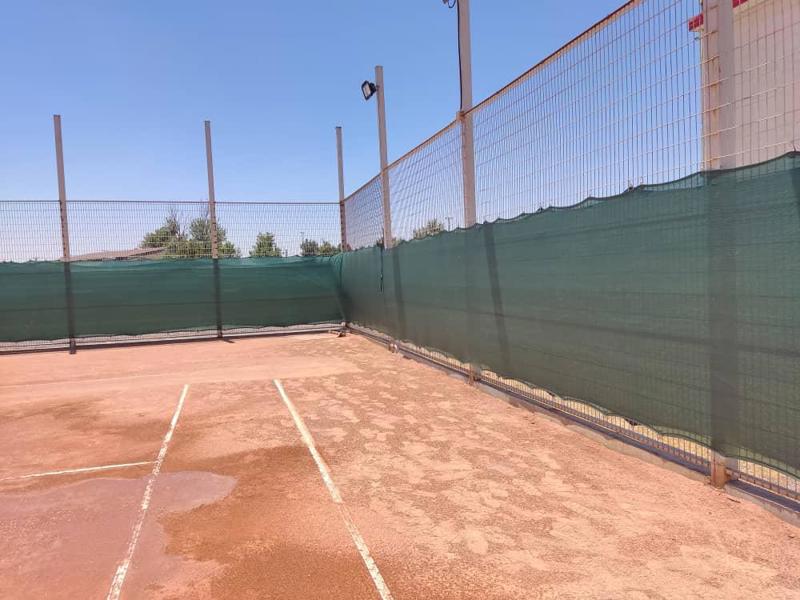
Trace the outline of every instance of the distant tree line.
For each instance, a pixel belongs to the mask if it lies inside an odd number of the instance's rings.
[[[207,214],[193,219],[189,222],[188,228],[184,227],[176,211],[172,209],[165,218],[164,223],[153,231],[146,234],[140,244],[140,248],[163,248],[165,256],[177,258],[191,258],[210,257],[212,253],[211,242],[211,222]],[[277,244],[274,233],[270,232],[259,232],[249,253],[249,257],[279,257],[284,255],[284,251]],[[327,240],[318,241],[306,238],[300,243],[301,256],[331,256],[341,252],[341,245],[334,245]],[[226,230],[218,223],[217,227],[218,253],[219,258],[241,258],[241,250],[228,240]]]
[[[207,215],[191,219],[187,231],[183,226],[175,210],[170,210],[162,226],[145,235],[140,245],[143,248],[164,248],[166,255],[179,257],[194,258],[211,255],[211,222]],[[241,253],[233,243],[227,240],[226,229],[217,225],[218,255],[222,258],[240,257]]]
[[[422,226],[413,230],[412,235],[412,239],[417,240],[443,232],[445,229],[444,225],[438,220],[434,218],[429,220]],[[375,243],[376,246],[383,248],[384,246],[384,239],[382,235]],[[392,236],[392,245],[395,246],[400,242],[404,239]]]

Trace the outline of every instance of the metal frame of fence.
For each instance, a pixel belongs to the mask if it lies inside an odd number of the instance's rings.
[[[381,344],[392,350],[463,376],[469,383],[480,383],[529,405],[541,408],[646,450],[665,459],[711,477],[713,465],[713,452],[708,448],[680,437],[666,435],[617,415],[605,413],[579,399],[559,396],[551,391],[516,380],[505,378],[490,371],[476,371],[474,367],[445,354],[406,342],[396,340],[378,331],[349,322],[348,327],[351,331]],[[800,510],[800,480],[784,473],[758,464],[745,461],[737,461],[728,466],[729,480],[754,486],[786,501],[779,501],[780,506],[796,511]]]
[[[77,348],[111,344],[129,344],[228,336],[259,335],[328,330],[331,324],[284,327],[225,327],[220,312],[220,259],[244,257],[332,254],[341,250],[341,202],[277,202],[216,200],[210,121],[204,123],[205,145],[208,182],[208,199],[203,201],[121,200],[68,199],[64,163],[64,154],[60,115],[53,116],[58,188],[58,200],[0,200],[0,220],[8,227],[0,245],[0,262],[60,261],[63,265],[68,337],[55,340],[30,340],[22,342],[0,342],[0,353],[68,348],[73,353]],[[145,260],[157,259],[212,259],[217,320],[215,328],[149,334],[76,337],[74,321],[72,274],[74,264],[79,262]]]
[[[738,167],[775,157],[800,146],[800,5],[794,0],[705,0],[700,7],[698,0],[631,0],[477,105],[463,101],[454,121],[390,164],[386,157],[386,130],[381,128],[381,173],[345,197],[341,129],[337,128],[339,202],[308,203],[228,202],[216,199],[209,121],[205,125],[209,200],[200,202],[69,200],[65,182],[60,115],[54,117],[59,200],[0,200],[0,213],[35,224],[41,236],[8,240],[0,260],[45,259],[63,261],[66,296],[71,297],[71,263],[104,253],[114,260],[112,242],[132,248],[146,246],[143,236],[169,224],[164,220],[172,215],[184,246],[172,256],[211,258],[214,262],[246,251],[245,238],[255,253],[259,238],[277,218],[293,236],[289,241],[261,239],[268,252],[298,249],[308,240],[352,250],[381,243],[387,247],[404,240],[553,207],[571,206],[585,198],[614,195],[634,186],[674,180],[702,170]],[[697,445],[627,426],[621,418],[597,414],[580,400],[562,398],[489,372],[480,376],[496,387],[610,430],[709,472],[720,484],[729,475],[799,500],[799,480],[744,460],[731,461]],[[155,341],[220,336],[223,332],[220,321],[214,330],[144,336]],[[431,350],[407,347],[422,357],[469,374],[469,368]],[[17,345],[22,350],[67,346],[74,351],[77,340],[72,332],[68,339]],[[379,121],[383,121],[383,72],[377,67]],[[139,337],[80,340],[87,344],[143,341]],[[275,327],[225,333],[273,333]],[[117,239],[96,233],[116,226]]]
[[[570,206],[590,197],[609,197],[636,186],[677,180],[699,171],[740,167],[761,162],[800,148],[800,3],[788,0],[631,0],[483,101],[460,111],[454,121],[385,167],[388,177],[377,176],[345,198],[342,205],[350,250],[375,245],[387,228],[393,232],[393,243],[549,208]],[[718,486],[731,477],[800,500],[800,480],[747,460],[734,460],[684,440],[634,430],[617,417],[603,415],[579,400],[560,398],[489,372],[482,376],[494,386],[603,427],[708,472]],[[419,356],[462,372],[470,368],[432,350],[404,345]],[[381,196],[391,198],[388,211],[381,206]],[[472,202],[478,208],[474,222],[469,217]]]

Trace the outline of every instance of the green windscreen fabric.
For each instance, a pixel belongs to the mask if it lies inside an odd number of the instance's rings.
[[[791,154],[767,163],[737,170],[697,174],[669,184],[640,187],[610,199],[590,199],[569,209],[555,209],[403,243],[386,252],[376,247],[338,256],[347,319],[480,366],[507,377],[525,381],[669,433],[697,441],[725,453],[800,475],[800,155]]]
[[[341,321],[337,276],[327,257],[222,259],[215,265],[213,260],[178,260],[70,263],[66,275],[64,263],[0,263],[0,342],[65,339],[69,334],[69,313],[72,313],[75,337],[133,335],[167,332],[215,329],[219,321],[224,328],[278,326]],[[71,288],[72,311],[67,310],[70,297]]]
[[[729,456],[758,462],[800,477],[800,154],[793,153],[769,162],[735,170],[701,173],[670,183],[636,188],[614,198],[589,199],[574,207],[555,209],[403,243],[388,251],[375,247],[332,257],[73,263],[0,263],[0,342],[206,330],[351,321],[483,367],[503,376],[521,380],[671,434],[697,441]]]

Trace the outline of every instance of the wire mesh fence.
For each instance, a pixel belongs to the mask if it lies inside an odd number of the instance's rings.
[[[685,461],[706,469],[713,462],[708,437],[717,436],[714,407],[693,412],[686,407],[710,377],[714,395],[724,392],[732,367],[747,373],[735,412],[719,418],[743,448],[733,468],[741,478],[797,496],[799,480],[770,466],[770,455],[745,452],[749,442],[775,429],[784,437],[774,452],[797,456],[797,434],[784,429],[797,417],[785,399],[796,396],[797,348],[788,342],[773,355],[763,350],[764,331],[793,332],[797,310],[791,263],[798,241],[792,229],[780,230],[780,241],[766,239],[756,205],[741,198],[741,213],[727,220],[714,193],[714,171],[747,167],[800,148],[800,3],[792,0],[632,0],[406,154],[345,199],[341,216],[339,203],[216,202],[217,256],[224,259],[336,254],[341,248],[341,217],[350,250],[384,245],[383,196],[388,195],[393,244],[472,226],[467,207],[474,200],[477,224],[546,210],[603,204],[594,200],[636,190],[643,204],[654,185],[668,183],[674,203],[686,202],[686,213],[675,218],[660,206],[647,221],[645,210],[608,210],[600,242],[587,243],[587,232],[569,229],[570,217],[559,220],[563,233],[543,232],[535,257],[521,257],[531,265],[527,275],[547,283],[524,298],[530,310],[558,315],[542,328],[582,322],[600,306],[586,302],[590,292],[608,302],[594,318],[616,326],[623,319],[635,319],[648,353],[634,352],[617,340],[612,348],[603,346],[603,323],[590,323],[599,333],[562,360],[588,356],[581,368],[610,371],[608,354],[620,359],[618,396],[647,395],[651,387],[667,379],[681,382],[658,409],[670,419],[696,420],[697,439],[688,440],[605,411],[586,398],[542,394],[543,381],[509,379],[501,364],[485,376],[497,385],[665,450]],[[212,266],[212,227],[208,202],[69,200],[66,213],[72,263],[196,259],[196,272],[202,280],[203,326],[158,335],[213,335],[226,327],[225,316],[210,309],[226,292],[234,305],[242,288],[221,287],[218,267]],[[0,201],[0,262],[27,263],[45,288],[69,289],[70,269],[44,269],[38,262],[63,258],[59,201]],[[451,270],[467,276],[437,326],[471,328],[475,322],[461,322],[453,305],[465,301],[463,313],[476,310],[467,297],[474,288],[493,309],[478,316],[487,332],[503,315],[502,295],[520,288],[511,280],[503,291],[493,228],[484,228],[485,264],[492,278],[485,286],[471,276],[463,255],[453,251],[443,256]],[[309,311],[280,323],[291,327],[315,314],[323,321],[340,313],[320,307],[336,303],[337,284],[318,271],[320,286],[300,288]],[[713,361],[696,345],[685,351],[669,350],[678,330],[700,322],[718,353]],[[288,306],[288,296],[247,287],[262,306]],[[569,340],[552,340],[547,350],[537,349],[532,338],[517,350],[555,357]],[[379,275],[357,290],[358,294],[384,293],[383,261]],[[70,298],[41,309],[61,324]],[[656,232],[668,253],[656,259],[646,242]],[[227,322],[229,331],[258,331],[247,318]],[[736,255],[720,255],[719,249],[749,240]],[[412,293],[397,284],[393,301],[408,301]],[[550,268],[568,255],[575,259],[569,270]],[[645,358],[658,365],[659,373],[641,371]],[[638,244],[637,257],[628,256],[623,240]],[[742,286],[762,276],[760,290]],[[441,277],[427,281],[427,288],[444,285]],[[776,192],[776,212],[788,205]],[[65,335],[42,343],[63,344],[70,336]],[[660,296],[661,312],[653,312],[655,294]],[[583,382],[588,390],[598,379],[587,376]],[[625,388],[636,376],[641,389]],[[635,281],[625,278],[636,269],[642,276]],[[622,233],[635,220],[641,229]],[[291,271],[308,284],[307,272]],[[513,346],[503,360],[513,364]],[[790,227],[792,216],[776,220]],[[514,244],[532,241],[521,235]],[[626,269],[623,260],[639,261]]]
[[[761,162],[800,148],[800,6],[794,0],[732,0],[732,29],[728,46],[722,41],[719,15],[724,0],[708,0],[704,7],[696,0],[634,0],[624,5],[468,112],[473,132],[477,222],[514,217],[546,208],[570,206],[590,197],[609,197],[636,186],[671,181],[705,169],[730,168]],[[457,120],[388,166],[392,228],[397,241],[414,238],[414,231],[452,229],[464,225],[461,123]],[[346,199],[348,236],[359,240],[352,249],[372,244],[381,237],[382,209],[378,182],[372,181]]]
[[[464,212],[461,152],[461,123],[455,122],[438,133],[408,155],[394,162],[389,169],[390,199],[392,218],[392,231],[396,242],[413,239],[464,226]]]
[[[212,258],[209,204],[203,201],[70,200],[66,202],[71,261]],[[332,255],[340,250],[339,204],[334,202],[221,202],[216,203],[219,251],[220,258],[316,255]],[[22,262],[62,259],[62,248],[59,201],[50,200],[0,200],[0,220],[3,234],[0,240],[0,262]]]
[[[692,1],[631,2],[605,21],[573,41],[474,110],[478,218],[483,221],[512,217],[551,206],[569,206],[589,197],[611,196],[637,185],[673,180],[701,169],[701,96],[699,39],[686,25],[698,6]]]
[[[348,250],[353,250],[374,245],[383,239],[382,195],[382,185],[380,176],[376,176],[348,197],[344,205],[345,225],[347,234]]]
[[[341,320],[330,268],[326,263],[292,261],[291,256],[328,257],[340,252],[339,204],[334,202],[283,203],[267,202],[216,202],[218,261],[214,261],[209,203],[200,201],[68,200],[65,207],[70,260],[64,260],[60,202],[49,200],[34,201],[0,200],[0,302],[4,309],[0,324],[0,351],[18,351],[104,344],[274,332],[324,326]]]
[[[390,223],[396,243],[471,225],[464,216],[471,200],[468,182],[473,176],[477,224],[553,209],[597,204],[596,200],[664,183],[684,200],[699,187],[706,209],[695,203],[690,215],[661,224],[664,243],[676,245],[670,260],[652,263],[652,273],[637,281],[626,281],[624,265],[600,272],[588,267],[610,253],[610,246],[584,248],[584,265],[575,271],[575,281],[603,291],[611,304],[602,319],[638,318],[667,337],[702,314],[712,346],[697,353],[666,357],[667,340],[648,340],[653,356],[629,354],[627,376],[645,377],[636,393],[646,395],[656,381],[680,375],[689,395],[710,386],[711,404],[688,415],[690,400],[677,392],[658,409],[689,422],[696,431],[709,431],[709,438],[689,440],[628,421],[582,397],[545,400],[562,411],[614,427],[631,440],[639,438],[705,470],[714,466],[713,452],[735,437],[739,446],[727,468],[739,478],[798,498],[800,480],[771,462],[777,454],[797,455],[796,407],[798,358],[796,346],[784,343],[797,329],[796,293],[792,267],[783,260],[797,248],[796,215],[784,214],[789,230],[773,226],[768,235],[762,224],[788,205],[782,200],[760,210],[757,191],[751,200],[718,197],[713,171],[753,166],[800,149],[800,3],[790,0],[634,0],[624,5],[436,134],[388,166]],[[575,251],[553,234],[549,252],[543,253],[529,277],[549,277],[541,286],[553,292],[548,302],[529,298],[531,322],[542,309],[563,312],[580,305],[580,296],[566,274],[547,271],[547,265]],[[380,265],[381,294],[390,268],[404,274],[384,303],[405,304],[427,314],[436,309],[397,253]],[[345,200],[349,238],[356,239],[369,222],[369,232],[353,249],[380,241],[383,213],[379,188],[367,219],[363,216],[364,187]],[[518,292],[519,285],[497,286],[509,265],[493,264],[491,252],[484,259],[495,279],[487,283],[474,278],[458,288],[467,293],[473,287],[495,301],[494,320],[524,317],[503,313],[503,299]],[[608,245],[625,238],[624,228],[644,213],[626,213],[621,204],[606,232]],[[440,327],[493,329],[481,323],[487,314],[473,315],[462,325],[454,305],[438,317]],[[648,283],[673,286],[669,317],[652,313],[653,291]],[[486,376],[505,389],[535,397],[534,385],[506,378],[500,364],[497,372]],[[607,353],[626,352],[624,348],[606,348],[595,339],[586,367],[605,369]],[[414,329],[400,308],[397,315],[385,315],[384,333]],[[540,348],[541,340],[530,339],[517,351],[552,354],[565,340],[550,340],[549,348]],[[778,435],[770,456],[751,450],[763,435]],[[373,324],[382,322],[360,297],[353,299]],[[418,339],[400,336],[424,354],[437,352]],[[638,248],[640,266],[654,260],[646,246]],[[449,292],[443,276],[435,284],[437,298]],[[740,186],[751,186],[755,171],[740,174]],[[658,363],[661,374],[644,367],[648,359]],[[472,128],[472,147],[465,140],[464,127]],[[724,398],[736,398],[735,406],[722,409]],[[740,243],[734,256],[719,250]],[[453,258],[442,250],[435,264]],[[586,314],[575,312],[568,317],[577,322]],[[576,241],[587,232],[572,231]],[[461,270],[458,260],[446,268]],[[457,335],[439,332],[444,340]],[[475,161],[463,160],[472,151]]]

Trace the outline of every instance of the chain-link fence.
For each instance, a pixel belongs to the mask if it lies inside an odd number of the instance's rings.
[[[337,321],[343,298],[369,313],[372,326],[394,319],[383,331],[416,331],[415,351],[470,371],[474,366],[436,352],[460,336],[469,337],[473,356],[481,339],[497,344],[498,364],[483,365],[483,377],[503,389],[592,422],[704,469],[716,468],[725,445],[738,449],[726,467],[741,478],[798,497],[797,431],[789,425],[798,421],[797,279],[792,265],[800,243],[791,197],[796,158],[749,172],[746,167],[796,151],[800,146],[800,3],[792,0],[632,0],[394,162],[339,204],[204,201],[0,200],[0,262],[10,263],[1,292],[16,310],[3,313],[10,345],[62,344],[83,335],[89,320],[117,334],[81,338],[101,341],[137,339],[147,330],[169,338]],[[324,258],[339,252],[343,228],[349,250],[399,244],[453,230],[541,212],[553,221],[551,231],[530,220],[501,230],[487,225],[475,239],[486,255],[443,241],[440,254],[427,256],[422,250],[352,255],[349,287],[334,272],[342,265]],[[147,291],[170,283],[172,300],[153,304]],[[770,207],[759,213],[757,185],[771,185]],[[515,320],[540,333],[524,339],[506,323]],[[123,290],[113,288],[120,272],[107,265],[129,265]],[[652,424],[630,416],[642,408],[658,416]],[[13,295],[23,277],[37,293]],[[105,305],[90,296],[99,284],[110,299]],[[651,404],[619,411],[636,395]],[[276,260],[297,255],[323,257],[317,262]],[[416,269],[404,271],[403,256],[414,254]],[[406,320],[432,319],[426,332]],[[565,209],[574,207],[595,209],[594,218]],[[410,306],[407,313],[388,314],[389,306]],[[445,263],[450,280],[430,268]],[[509,294],[521,310],[507,314]],[[743,169],[743,175],[718,177],[731,169]],[[383,243],[387,220],[394,239]],[[515,258],[508,253],[514,245],[526,251]],[[554,368],[555,357],[574,368]],[[429,303],[419,299],[435,287]],[[142,264],[167,266],[139,271]],[[730,197],[720,196],[723,180]],[[543,334],[560,330],[558,340]]]
[[[638,0],[630,1],[471,110],[464,121],[458,119],[388,166],[392,232],[398,241],[465,226],[462,151],[462,127],[473,127],[475,196],[477,223],[509,218],[551,207],[571,206],[587,198],[611,196],[636,186],[672,181],[704,169],[731,168],[761,162],[800,148],[800,6],[794,0],[732,0],[730,8],[721,0],[708,0],[703,8],[697,0]],[[353,249],[373,244],[383,236],[379,176],[345,200],[348,236]]]
[[[85,261],[212,257],[209,205],[204,201],[67,200],[66,205],[71,261]],[[340,250],[339,204],[334,202],[220,202],[216,203],[217,234],[220,258],[314,255],[332,255]],[[60,207],[58,200],[0,200],[0,219],[4,227],[0,242],[0,262],[62,260]]]
[[[800,2],[791,0],[633,0],[623,6],[388,166],[390,227],[399,248],[377,263],[375,257],[352,260],[353,307],[365,324],[406,341],[419,354],[467,372],[472,366],[452,358],[471,354],[455,340],[476,335],[486,344],[500,344],[495,364],[482,365],[485,380],[544,405],[586,420],[702,469],[719,470],[797,498],[800,494],[794,458],[776,467],[775,456],[798,456],[798,381],[800,357],[791,339],[799,335],[795,272],[785,260],[800,248],[799,213],[786,210],[800,194],[791,166],[778,186],[771,166],[743,172],[724,198],[715,171],[744,168],[800,150]],[[403,242],[470,225],[468,206],[474,205],[477,224],[566,208],[600,206],[596,200],[635,191],[610,209],[605,229],[574,230],[588,218],[572,210],[557,219],[563,235],[513,241],[537,253],[505,264],[495,262],[510,251],[494,237],[512,230],[484,227],[480,242],[488,249],[472,268],[487,269],[487,279],[469,271],[469,248],[456,254],[442,241],[430,257],[419,249],[403,249]],[[379,176],[343,202],[353,250],[382,241],[383,214]],[[656,209],[649,224],[632,199],[648,197],[658,184],[670,184],[658,196],[683,203],[692,193],[697,200],[682,217],[668,220]],[[608,404],[624,405],[635,395],[662,413],[660,426],[674,419],[689,424],[681,434],[638,420]],[[585,379],[585,398],[557,394],[576,387],[577,372],[619,369],[619,377],[639,382],[633,393],[623,392],[626,384]],[[642,328],[662,332],[638,338],[644,346],[633,353],[632,330],[606,347],[602,339],[623,320],[638,321]],[[546,331],[560,323],[562,338],[507,341],[519,332],[497,333],[497,322]],[[589,314],[598,336],[571,350],[563,325],[585,321]],[[760,185],[775,185],[773,202],[740,196],[758,173]],[[673,337],[689,323],[710,341],[678,348]],[[572,382],[556,377],[555,358],[573,363]],[[529,263],[528,277],[541,283],[502,278]],[[380,286],[359,280],[364,269],[379,269]],[[541,367],[537,377],[560,382],[543,392],[531,369]],[[526,297],[526,314],[513,311],[510,300]],[[672,378],[678,385],[665,396],[654,389]],[[606,239],[583,248],[568,245],[595,236]],[[622,240],[629,240],[629,252],[611,261]],[[551,270],[573,257],[573,273]],[[472,293],[492,309],[461,301]],[[721,454],[726,444],[737,445],[734,460]],[[526,367],[521,356],[533,353],[542,360]],[[758,436],[775,436],[757,452]],[[517,379],[508,379],[508,364],[517,365]],[[687,430],[708,432],[708,436],[685,436]],[[429,318],[428,329],[410,321]],[[611,389],[603,406],[593,402]],[[447,272],[429,273],[432,264]]]
[[[3,312],[0,324],[0,352],[85,345],[268,332],[289,327],[307,328],[317,323],[340,323],[335,281],[324,259],[341,252],[338,202],[216,202],[216,258],[213,251],[214,230],[208,201],[67,200],[64,222],[59,200],[1,200],[0,273]],[[64,240],[68,242],[68,260],[64,260]],[[293,262],[293,256],[308,257]]]

